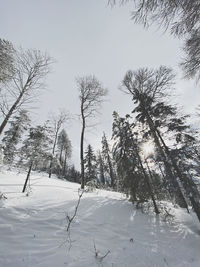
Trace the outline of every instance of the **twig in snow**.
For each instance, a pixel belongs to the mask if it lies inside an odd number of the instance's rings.
[[[68,214],[66,217],[68,221],[67,230],[68,233],[70,229],[70,226],[72,222],[76,216],[77,212],[80,202],[81,198],[83,195],[84,191],[83,190],[79,190],[78,192],[79,198],[76,206],[75,209],[73,216],[71,218]]]
[[[69,250],[70,250],[72,246],[72,242],[75,242],[73,241],[72,241],[71,237],[70,228],[71,224],[76,216],[77,214],[78,208],[80,204],[81,197],[83,196],[84,190],[79,189],[78,192],[78,196],[79,196],[77,204],[75,208],[73,216],[70,217],[67,213],[66,215],[66,218],[68,222],[67,227],[67,239],[58,247],[60,247],[68,242],[69,244]]]
[[[99,251],[96,249],[96,245],[94,240],[93,242],[94,244],[95,258],[99,260],[100,262],[104,260],[103,259],[110,253],[110,250],[108,250],[106,254],[102,256],[99,255]]]

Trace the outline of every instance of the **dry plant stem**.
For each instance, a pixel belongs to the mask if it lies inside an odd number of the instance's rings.
[[[81,198],[83,195],[84,191],[80,191],[82,192],[79,192],[79,198],[76,206],[75,209],[73,216],[71,218],[68,214],[67,216],[68,222],[67,228],[67,232],[71,231],[70,230],[70,226],[72,222],[76,216],[80,202]]]
[[[102,261],[110,252],[110,250],[108,250],[106,254],[102,256],[99,256],[99,252],[96,248],[95,240],[94,242],[93,240],[94,245],[95,257],[96,258],[100,261]]]
[[[69,252],[72,246],[72,242],[73,242],[71,238],[70,227],[72,222],[76,216],[78,209],[78,208],[80,204],[81,197],[83,196],[84,191],[82,190],[80,191],[78,191],[79,198],[76,206],[75,209],[73,216],[71,218],[67,213],[66,218],[68,220],[67,231],[67,235],[68,233],[67,239],[58,247],[60,247],[66,243],[68,242],[69,244]]]

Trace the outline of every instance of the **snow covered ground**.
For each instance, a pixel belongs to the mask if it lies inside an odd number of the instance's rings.
[[[71,225],[70,237],[71,241],[71,248],[66,230],[67,223],[66,215],[72,216],[78,199],[78,184],[62,181],[54,178],[50,179],[46,175],[35,173],[31,175],[31,192],[29,196],[21,193],[22,188],[26,174],[8,171],[1,171],[0,176],[0,191],[8,198],[0,201],[0,267],[60,267],[64,266],[71,267],[92,267],[99,266],[108,267],[167,266],[196,266],[200,266],[200,225],[193,213],[191,216],[181,209],[171,207],[170,213],[175,215],[174,219],[168,222],[152,214],[145,214],[135,208],[122,194],[100,190],[90,193],[84,193],[75,220]],[[94,243],[99,256],[95,257]],[[102,258],[106,253],[106,257]]]

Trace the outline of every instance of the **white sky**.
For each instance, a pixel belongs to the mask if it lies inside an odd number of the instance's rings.
[[[48,89],[43,95],[37,105],[38,109],[34,115],[34,120],[39,123],[47,119],[47,114],[51,111],[55,112],[64,108],[74,114],[79,114],[79,102],[75,79],[78,76],[93,74],[98,78],[109,91],[108,101],[104,103],[101,111],[102,115],[97,120],[100,124],[86,133],[86,144],[91,143],[94,148],[99,148],[103,130],[111,138],[112,118],[112,113],[115,109],[122,116],[132,111],[131,99],[118,90],[119,85],[124,76],[126,71],[130,69],[135,70],[140,67],[158,67],[162,65],[172,66],[179,73],[178,63],[183,55],[180,49],[181,41],[152,28],[145,30],[139,25],[135,25],[130,19],[130,6],[111,8],[107,6],[107,0],[11,0],[1,1],[0,22],[0,37],[9,40],[18,46],[20,45],[25,48],[34,48],[46,51],[57,61],[52,68],[52,72],[47,79]],[[179,79],[177,87],[179,96],[175,101],[184,106],[185,110],[191,112],[200,102],[200,91],[194,82],[189,82]],[[75,119],[66,129],[73,145],[73,160],[78,168],[79,166],[80,122]]]

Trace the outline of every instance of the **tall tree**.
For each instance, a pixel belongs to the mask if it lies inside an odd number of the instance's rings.
[[[56,146],[58,138],[58,135],[60,130],[63,125],[69,118],[69,117],[66,112],[62,111],[60,111],[60,113],[56,116],[57,115],[52,115],[51,119],[49,120],[50,126],[51,135],[52,143],[52,155],[50,160],[49,169],[49,178],[51,177],[53,165],[53,161],[55,153]]]
[[[113,152],[117,165],[117,169],[120,181],[120,185],[122,190],[126,192],[126,194],[131,196],[131,200],[134,201],[144,202],[150,198],[152,200],[156,214],[160,213],[159,212],[156,201],[155,194],[151,179],[152,178],[151,171],[149,176],[144,166],[144,163],[142,159],[139,151],[138,132],[134,134],[134,124],[131,125],[128,120],[129,116],[126,116],[126,118],[120,118],[118,114],[114,111],[113,134],[113,138],[115,141]]]
[[[72,148],[71,141],[70,141],[68,136],[65,130],[64,129],[59,133],[58,137],[57,146],[59,150],[59,160],[62,167],[62,171],[63,177],[65,174],[67,162],[67,158],[68,160],[71,156],[72,152]]]
[[[113,162],[114,163],[112,158],[112,154],[106,137],[105,133],[103,133],[102,142],[102,155],[105,163],[106,169],[108,173],[111,180],[111,187],[114,187],[115,183],[115,175],[114,166]]]
[[[169,147],[163,137],[161,124],[157,123],[155,119],[152,114],[154,110],[158,103],[159,109],[156,111],[160,110],[162,111],[164,107],[162,100],[165,95],[165,90],[171,87],[171,85],[173,82],[173,77],[172,72],[169,68],[161,67],[157,70],[141,69],[135,72],[129,71],[125,76],[123,83],[124,88],[127,92],[131,94],[133,100],[137,105],[134,111],[139,113],[137,117],[139,119],[148,125],[151,134],[157,147],[159,150],[169,175],[170,171],[172,176],[168,176],[174,186],[176,192],[182,200],[182,201],[187,209],[187,203],[184,196],[181,188],[180,183],[184,189],[187,196],[191,203],[193,207],[195,212],[200,220],[200,195],[196,186],[193,180],[189,178],[186,174],[182,172],[177,163],[171,152]]]
[[[28,50],[24,51],[21,49],[15,53],[14,70],[14,75],[8,85],[7,90],[12,97],[11,104],[8,108],[7,112],[0,126],[0,135],[1,135],[7,123],[14,112],[20,107],[25,104],[30,103],[33,99],[39,92],[39,91],[44,85],[44,79],[49,71],[49,66],[51,62],[50,58],[47,54],[43,54],[37,50]]]
[[[100,149],[97,153],[97,163],[98,173],[99,179],[101,184],[105,185],[105,168],[106,170],[105,165]]]
[[[107,95],[107,91],[106,89],[102,87],[101,83],[97,80],[95,76],[87,76],[85,77],[81,77],[77,79],[77,83],[79,92],[80,106],[81,115],[82,127],[81,133],[80,150],[81,172],[81,188],[84,189],[85,183],[85,179],[84,160],[84,140],[85,130],[88,125],[88,121],[91,117],[95,117],[103,101],[105,96]]]

